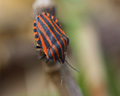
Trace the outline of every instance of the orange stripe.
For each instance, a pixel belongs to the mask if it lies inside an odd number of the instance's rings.
[[[61,36],[61,35],[57,30],[49,18],[45,15],[43,15],[49,22],[58,34]]]
[[[51,47],[52,45],[52,43],[45,31],[42,27],[40,23],[37,21],[37,24],[40,31],[41,29],[41,31],[44,35]]]
[[[49,13],[47,13],[48,18],[49,17]]]
[[[51,16],[51,19],[54,19],[54,16]]]
[[[61,35],[54,26],[50,19],[45,15],[43,15],[49,22],[58,34],[61,36]]]
[[[37,32],[34,32],[34,35],[37,35]]]
[[[45,15],[45,12],[42,12],[42,15]]]
[[[65,39],[67,45],[67,40],[64,36],[63,38]],[[67,47],[65,45],[65,51]]]
[[[60,47],[63,54],[63,52],[62,47],[60,43],[60,41],[59,43],[56,37],[53,33],[49,27],[41,17],[39,15],[40,20],[44,23],[49,30],[52,35],[53,35]],[[58,56],[59,59],[59,56],[58,49],[56,52]],[[55,50],[57,49],[56,47]],[[45,15],[44,14],[44,16],[45,16]],[[57,30],[56,29],[56,31],[57,31]]]
[[[54,16],[51,16],[52,21],[54,18]],[[57,23],[58,21],[56,18],[55,22]],[[59,25],[61,26],[60,23]]]
[[[38,39],[40,38],[36,38],[36,41],[40,40]]]
[[[35,19],[34,22],[35,23],[36,23]]]
[[[37,29],[36,26],[33,26],[33,29]]]
[[[63,37],[66,41],[67,43],[67,39],[63,36]]]
[[[61,32],[63,34],[67,37],[65,33],[64,34],[64,30],[63,32],[60,27],[53,21],[53,22],[56,26]],[[67,39],[64,37],[62,37],[66,40],[66,44],[67,43]],[[64,46],[65,48],[67,47],[65,46]],[[65,42],[64,41],[64,43],[65,43]]]
[[[49,18],[48,19],[46,15],[43,15],[49,22],[58,34],[61,36],[61,35],[57,30]],[[61,49],[62,52],[60,53],[63,53],[62,47],[60,43],[60,41],[59,43],[55,35],[54,36],[54,37],[59,45]],[[65,42],[66,41],[62,40],[64,43],[64,48],[65,46]],[[47,24],[44,25],[49,26]],[[50,30],[49,27],[48,29]]]
[[[45,44],[44,40],[41,34],[39,32],[39,35],[41,39],[42,46],[44,50],[43,50],[46,55],[47,58],[49,58],[47,52],[47,48]]]
[[[65,44],[64,39],[62,37],[61,39],[64,45],[64,48],[66,47]],[[66,49],[64,49],[64,50],[65,50]]]
[[[59,59],[59,53],[57,48],[54,44],[53,47],[53,48],[57,54],[57,55]]]
[[[57,25],[55,21],[52,22],[56,25],[56,26],[61,32],[62,34],[66,35],[62,29],[61,31],[61,28]]]
[[[57,23],[58,21],[56,18],[55,22]]]
[[[55,57],[51,48],[50,47],[50,51],[53,58],[54,61],[55,59]]]

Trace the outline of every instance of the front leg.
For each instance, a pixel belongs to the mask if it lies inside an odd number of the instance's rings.
[[[47,63],[49,60],[48,58],[45,62]]]
[[[40,51],[38,51],[38,58],[39,60],[43,59],[46,55],[45,54],[42,56],[40,56]]]

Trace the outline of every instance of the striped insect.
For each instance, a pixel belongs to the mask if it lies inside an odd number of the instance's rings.
[[[64,54],[68,47],[69,42],[69,38],[68,37],[64,32],[61,27],[61,26],[58,21],[55,17],[48,13],[44,12],[41,14],[37,14],[35,18],[34,23],[33,29],[37,44],[39,45],[35,47],[37,48],[41,48],[43,50],[44,54],[44,55],[40,57],[40,53],[39,51],[38,58],[41,59],[45,57],[47,58],[46,62],[50,61],[48,60],[59,61],[60,63],[64,63],[66,61],[67,64],[75,70],[78,71],[70,65],[65,59],[65,54]]]

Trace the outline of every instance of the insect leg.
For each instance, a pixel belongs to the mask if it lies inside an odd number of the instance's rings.
[[[40,51],[38,51],[38,59],[40,59],[40,60],[44,58],[46,55],[44,53],[44,55],[40,57]]]
[[[47,63],[49,60],[48,58],[45,62]]]

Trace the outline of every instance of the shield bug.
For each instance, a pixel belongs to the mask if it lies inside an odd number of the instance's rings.
[[[50,61],[48,60],[59,61],[60,63],[64,63],[65,62],[71,67],[78,72],[80,71],[78,71],[74,68],[65,60],[65,56],[64,52],[67,50],[69,42],[69,38],[68,37],[64,32],[61,27],[61,26],[58,21],[55,17],[48,13],[44,12],[41,14],[37,14],[35,18],[34,23],[33,29],[37,44],[39,45],[35,47],[37,48],[41,48],[43,50],[44,54],[44,55],[40,57],[40,53],[38,54],[38,58],[41,59],[45,57],[47,58],[46,62]]]

